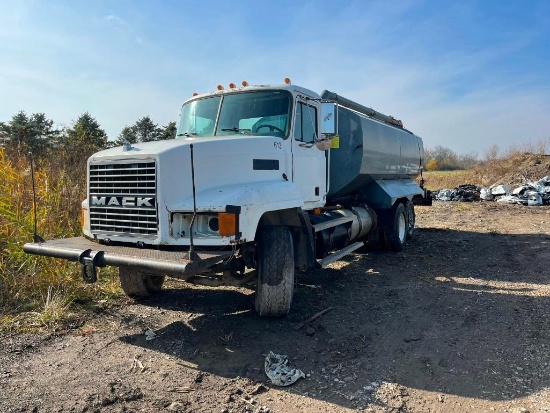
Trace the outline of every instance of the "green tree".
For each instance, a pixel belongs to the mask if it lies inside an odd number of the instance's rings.
[[[137,134],[136,133],[134,128],[129,126],[125,126],[120,133],[118,137],[115,142],[117,146],[123,145],[125,142],[133,144],[138,142]]]
[[[44,113],[35,113],[30,116],[27,115],[25,111],[21,110],[13,116],[9,122],[0,124],[0,129],[5,140],[5,144],[8,148],[13,149],[17,148],[27,151],[31,151],[40,156],[44,155],[46,151],[52,147],[61,132],[53,127],[53,120],[47,118]]]
[[[148,115],[136,121],[135,125],[129,126],[125,126],[119,135],[116,142],[120,145],[124,144],[126,142],[133,143],[155,141],[162,139],[163,134],[163,130],[156,124],[152,120]]]
[[[164,140],[173,139],[175,138],[177,129],[176,122],[172,121],[162,128],[160,136],[160,140]]]
[[[87,158],[97,151],[107,147],[107,134],[100,126],[96,119],[86,112],[78,117],[76,121],[73,122],[72,126],[66,129],[64,135],[61,140],[62,144],[62,148],[67,156],[69,165],[85,165]]]
[[[72,126],[66,130],[66,138],[65,142],[68,146],[73,147],[80,148],[84,146],[97,150],[102,149],[107,145],[107,135],[95,118],[91,116],[88,112],[84,112],[74,121]]]

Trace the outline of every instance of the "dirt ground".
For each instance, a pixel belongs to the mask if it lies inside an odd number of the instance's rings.
[[[293,308],[288,318],[260,319],[253,311],[253,290],[241,288],[211,289],[185,286],[174,281],[157,298],[137,304],[129,300],[100,304],[95,312],[54,333],[19,335],[0,333],[0,412],[301,412],[550,412],[550,207],[526,207],[493,203],[437,203],[432,207],[417,208],[417,231],[414,238],[401,253],[380,252],[352,255],[324,270],[299,274]],[[307,377],[288,387],[280,388],[269,384],[263,370],[264,357],[269,351],[288,355],[292,365],[303,370]],[[298,329],[304,320],[326,308],[333,308],[310,323]],[[156,334],[153,340],[145,339],[148,328]]]

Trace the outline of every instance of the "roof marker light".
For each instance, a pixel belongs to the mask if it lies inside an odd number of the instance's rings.
[[[233,83],[229,83],[229,88],[232,89],[236,87],[237,86]]]
[[[245,87],[249,85],[247,81],[242,81],[242,83],[241,83],[243,87]]]
[[[191,95],[194,97],[198,95],[198,94],[199,93],[195,92]]]
[[[218,85],[217,87],[217,91],[218,90],[220,91],[224,89],[222,85]]]
[[[292,84],[291,83],[291,81],[288,77],[284,79],[284,83],[288,85]]]

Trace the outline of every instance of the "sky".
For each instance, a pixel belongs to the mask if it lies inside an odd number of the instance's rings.
[[[69,126],[84,112],[89,112],[113,140],[124,127],[147,115],[161,126],[178,119],[181,104],[195,92],[203,93],[215,90],[217,85],[245,80],[250,84],[280,84],[286,76],[294,83],[320,93],[326,89],[402,120],[406,128],[423,138],[425,147],[445,146],[461,154],[482,154],[495,144],[502,148],[550,138],[550,1],[472,0],[398,0],[394,1],[306,0],[249,1],[195,0],[168,1],[112,0],[77,1],[71,0],[0,0],[0,121],[7,122],[19,110],[44,113],[60,127]]]

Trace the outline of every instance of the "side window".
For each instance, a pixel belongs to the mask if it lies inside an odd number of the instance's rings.
[[[294,132],[295,141],[296,140],[308,143],[313,143],[317,135],[317,113],[316,108],[300,102],[298,102],[296,109],[296,116]]]

